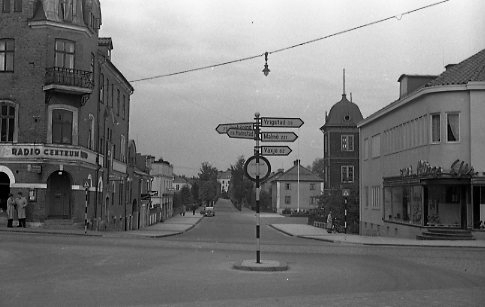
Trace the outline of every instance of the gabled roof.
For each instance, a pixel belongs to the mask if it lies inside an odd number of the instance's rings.
[[[439,86],[446,85],[451,85],[466,84],[472,81],[485,81],[485,48],[483,50],[455,65],[449,66],[449,68],[435,79],[427,83],[425,87]]]
[[[323,182],[323,180],[306,168],[301,166],[301,164],[297,164],[299,165],[295,165],[291,168],[273,180],[274,181],[294,181],[319,182]],[[298,172],[298,166],[299,168],[299,175]]]

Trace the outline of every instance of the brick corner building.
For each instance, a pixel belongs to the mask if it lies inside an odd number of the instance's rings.
[[[0,10],[0,200],[3,209],[9,193],[22,192],[28,197],[27,222],[42,224],[49,220],[66,220],[71,223],[84,223],[86,198],[87,194],[89,224],[98,229],[127,229],[126,206],[132,202],[127,199],[126,186],[128,181],[127,160],[130,97],[134,89],[111,61],[112,38],[99,38],[98,33],[101,23],[101,8],[98,0],[77,1],[41,0],[34,1],[2,0]]]

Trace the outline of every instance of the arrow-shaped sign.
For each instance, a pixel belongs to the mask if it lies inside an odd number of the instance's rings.
[[[243,122],[241,123],[236,123],[220,124],[216,127],[216,131],[220,134],[224,134],[228,132],[226,131],[232,128],[237,129],[248,130],[252,130],[253,128],[254,123],[248,122]]]
[[[299,118],[289,118],[267,117],[261,117],[261,127],[271,127],[292,128],[300,128],[303,124],[304,122]]]
[[[299,137],[293,132],[262,132],[261,135],[261,141],[264,142],[293,142]]]
[[[252,130],[247,130],[230,128],[230,129],[227,130],[227,135],[232,138],[253,139],[255,138],[255,132]]]
[[[285,156],[289,155],[292,151],[290,147],[286,146],[261,146],[261,154],[264,156]]]

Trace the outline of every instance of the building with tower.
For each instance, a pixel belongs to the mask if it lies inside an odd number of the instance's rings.
[[[34,0],[26,1],[2,0],[0,10],[0,103],[1,107],[0,128],[0,199],[3,206],[8,194],[21,191],[28,196],[27,223],[42,224],[50,220],[62,220],[72,223],[84,223],[85,200],[88,193],[88,216],[90,227],[98,229],[112,229],[121,230],[127,228],[126,206],[132,202],[127,199],[127,156],[130,102],[130,97],[134,89],[111,61],[113,45],[111,38],[102,38],[98,35],[102,20],[99,0]]]
[[[329,113],[325,117],[325,124],[319,129],[323,132],[324,150],[323,154],[324,166],[324,193],[328,196],[332,195],[334,199],[338,199],[344,191],[350,192],[347,198],[349,207],[356,207],[354,211],[358,212],[359,178],[359,132],[357,125],[363,118],[362,114],[358,106],[347,98],[345,90],[345,71],[344,69],[343,86],[343,92],[341,100],[332,106]]]

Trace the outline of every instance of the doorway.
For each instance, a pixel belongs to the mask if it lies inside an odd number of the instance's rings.
[[[63,171],[57,171],[52,173],[47,180],[47,195],[46,214],[47,218],[71,219],[71,196],[72,192],[71,185],[71,176],[67,172]]]

